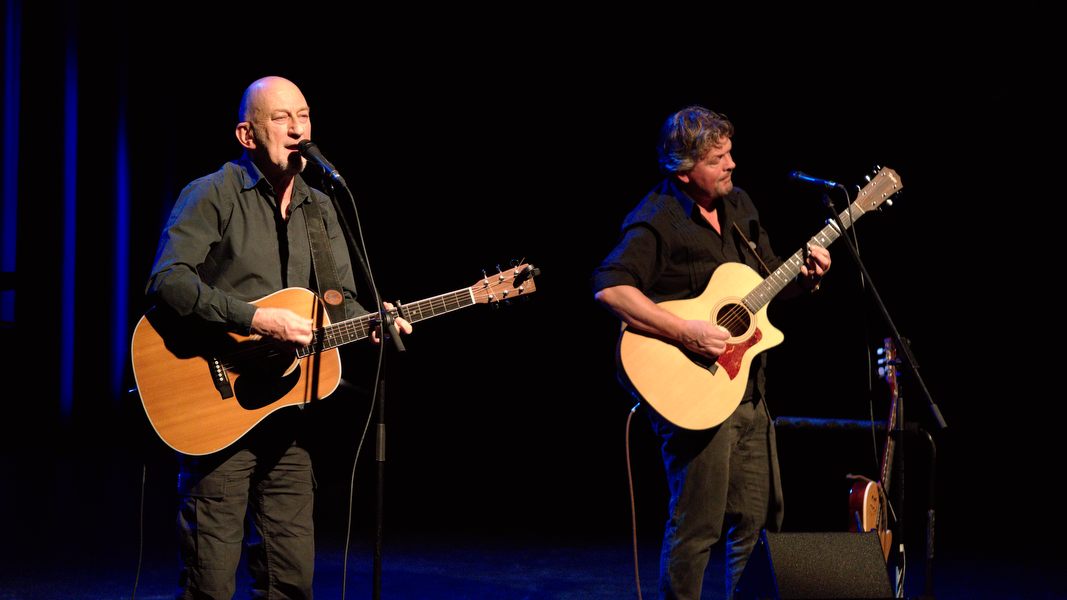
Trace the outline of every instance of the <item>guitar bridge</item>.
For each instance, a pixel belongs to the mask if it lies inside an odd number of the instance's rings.
[[[232,398],[234,394],[232,386],[229,380],[227,371],[217,357],[211,357],[208,361],[209,370],[210,370],[214,386],[218,391],[222,399]]]
[[[685,354],[692,362],[708,371],[714,376],[717,372],[719,367],[717,360],[702,355],[684,348],[681,348]]]

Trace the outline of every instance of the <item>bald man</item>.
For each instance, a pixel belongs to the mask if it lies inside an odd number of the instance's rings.
[[[313,321],[284,308],[258,307],[250,302],[287,287],[316,288],[307,228],[309,205],[316,204],[326,228],[348,318],[368,312],[357,303],[351,260],[333,206],[325,194],[308,186],[300,175],[307,162],[298,152],[298,143],[311,137],[310,109],[302,93],[292,81],[274,76],[253,81],[242,97],[235,134],[245,153],[214,173],[192,182],[183,190],[164,229],[147,290],[150,299],[182,316],[245,335],[255,334],[305,346],[312,341]],[[184,567],[181,576],[182,598],[232,598],[235,574],[241,553],[246,512],[251,522],[248,563],[253,576],[254,594],[271,598],[311,598],[314,556],[312,463],[301,441],[302,411],[288,408],[273,413],[232,446],[205,456],[179,455],[179,529]],[[411,325],[398,318],[400,330],[410,333]]]

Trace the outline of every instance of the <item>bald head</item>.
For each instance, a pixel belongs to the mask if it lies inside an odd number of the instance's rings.
[[[265,176],[272,180],[272,184],[287,186],[291,184],[291,179],[303,169],[306,163],[298,151],[299,142],[311,137],[310,111],[302,93],[294,83],[281,77],[271,76],[254,81],[244,93],[239,111],[239,120],[235,132],[238,140]]]
[[[303,98],[298,86],[289,80],[278,76],[268,76],[257,80],[250,84],[243,94],[238,113],[238,122],[255,121],[257,114],[262,113],[270,103],[269,99],[280,94],[296,95]]]

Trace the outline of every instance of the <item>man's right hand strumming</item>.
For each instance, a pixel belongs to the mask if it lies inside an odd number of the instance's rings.
[[[282,308],[258,307],[253,316],[251,327],[252,333],[291,343],[302,345],[310,344],[312,340],[313,324],[311,319],[305,318],[288,309]]]
[[[719,356],[726,350],[726,341],[730,336],[729,331],[722,327],[709,321],[701,320],[684,320],[680,341],[689,349],[702,355],[714,358]]]

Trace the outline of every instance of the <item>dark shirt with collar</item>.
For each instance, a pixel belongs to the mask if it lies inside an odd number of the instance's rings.
[[[218,323],[235,332],[248,334],[256,307],[248,302],[288,287],[316,289],[304,210],[306,202],[317,202],[323,215],[349,317],[367,313],[356,301],[356,289],[350,256],[332,204],[325,194],[308,186],[298,174],[294,179],[289,219],[281,220],[275,191],[246,153],[241,159],[227,163],[217,172],[192,182],[181,192],[163,232],[147,290],[149,296],[161,301],[180,315],[194,315],[210,323]]]
[[[759,215],[747,193],[737,187],[719,201],[718,213],[722,234],[714,230],[701,213],[696,202],[681,189],[673,178],[668,178],[650,192],[623,221],[621,241],[593,273],[593,292],[619,285],[630,285],[640,290],[655,302],[693,298],[705,290],[715,269],[724,262],[738,262],[746,264],[765,277],[768,273],[760,263],[760,259],[772,271],[782,263],[772,250],[766,233],[759,221]],[[761,397],[763,397],[765,353],[756,358],[751,373]],[[754,390],[751,381],[744,398],[750,399]],[[746,239],[756,245],[754,251],[749,249]]]

